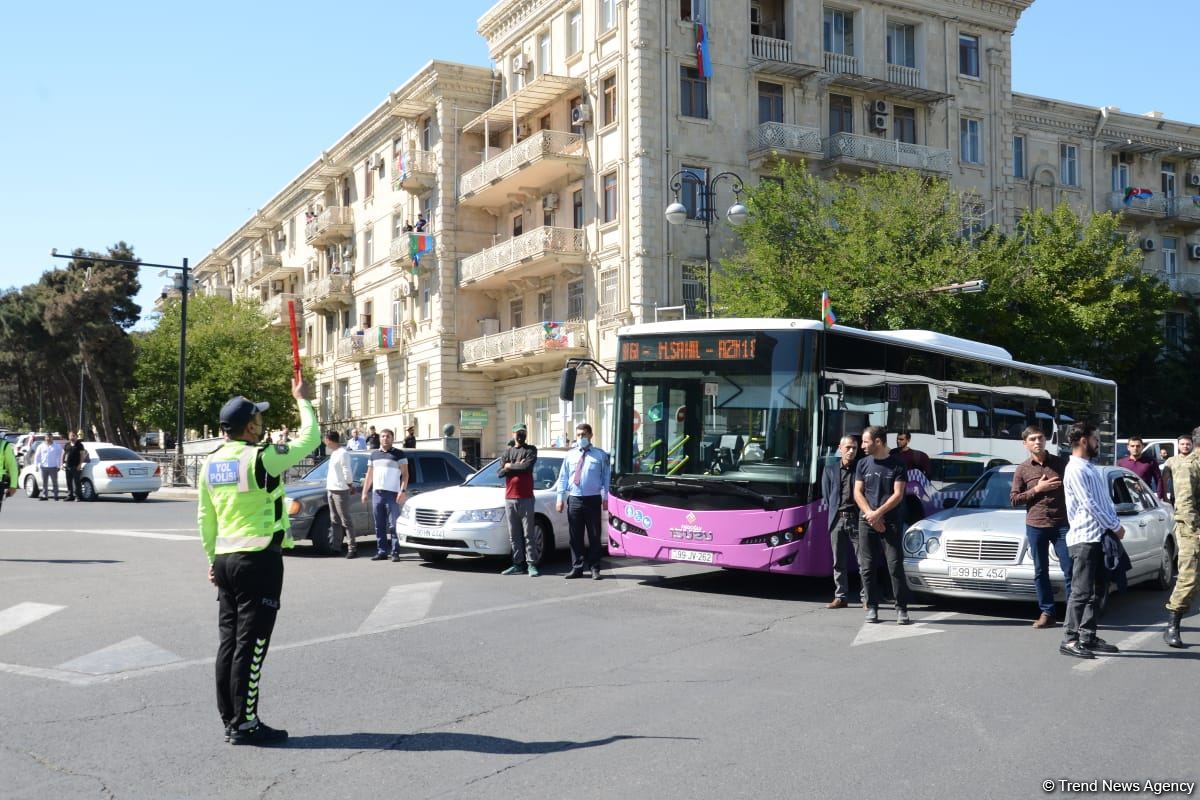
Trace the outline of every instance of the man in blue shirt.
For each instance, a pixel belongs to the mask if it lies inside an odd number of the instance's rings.
[[[581,578],[586,567],[594,580],[600,580],[600,562],[602,554],[601,525],[602,510],[606,509],[610,474],[609,456],[601,449],[592,445],[593,430],[589,424],[581,423],[576,428],[577,445],[569,451],[563,461],[557,483],[557,510],[562,513],[565,502],[567,510],[572,566],[565,579]],[[585,551],[584,538],[586,528],[588,542]]]

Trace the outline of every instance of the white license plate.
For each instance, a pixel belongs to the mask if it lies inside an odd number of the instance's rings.
[[[130,476],[143,476],[147,474],[147,468],[129,468],[128,472]]]
[[[713,563],[714,558],[714,554],[710,552],[696,551],[677,549],[669,549],[669,558],[673,560],[694,562],[701,563]]]
[[[1003,581],[1007,579],[1007,569],[999,567],[953,566],[948,567],[948,577],[970,579]]]
[[[444,529],[440,528],[416,528],[415,535],[419,537],[440,539],[445,537]]]

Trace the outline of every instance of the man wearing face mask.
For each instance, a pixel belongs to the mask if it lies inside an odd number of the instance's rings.
[[[529,574],[535,578],[539,573],[532,548],[534,520],[533,467],[537,459],[537,447],[527,443],[527,427],[523,422],[513,425],[514,443],[501,454],[501,465],[498,472],[505,480],[506,515],[512,551],[512,565],[503,571],[503,575]]]
[[[558,487],[557,511],[562,512],[565,504],[567,509],[572,566],[565,579],[581,578],[586,567],[595,581],[600,579],[600,563],[602,552],[601,535],[601,515],[606,507],[610,475],[610,464],[608,454],[592,444],[593,431],[589,424],[581,423],[576,427],[577,445],[569,451],[563,461],[557,483]],[[585,529],[588,541],[585,551],[584,539]]]

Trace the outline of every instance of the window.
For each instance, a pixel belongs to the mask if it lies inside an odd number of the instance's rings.
[[[581,423],[589,422],[588,417],[587,395],[586,391],[575,391],[573,398],[571,413],[570,428],[567,429],[573,433],[574,427]]]
[[[513,401],[510,405],[510,410],[511,422],[514,426],[521,423],[528,424],[525,411],[525,404],[523,400],[518,401]]]
[[[1014,136],[1013,143],[1013,147],[1014,177],[1019,178],[1026,178],[1025,136]]]
[[[600,0],[600,27],[602,31],[607,31],[613,29],[616,23],[616,0]]]
[[[429,320],[432,315],[432,290],[431,283],[434,277],[434,273],[423,274],[419,279],[420,283],[421,320]]]
[[[916,112],[914,108],[898,106],[893,106],[892,116],[893,122],[893,138],[898,141],[911,144],[916,144]]]
[[[545,114],[539,118],[538,129],[541,130],[550,130],[552,125],[551,120],[551,114]]]
[[[853,103],[850,97],[834,94],[829,94],[829,125],[830,135],[841,133],[852,133],[854,129],[853,122]]]
[[[572,197],[572,224],[574,229],[582,229],[584,224],[584,213],[583,208],[584,194],[582,188],[573,192]]]
[[[887,60],[889,64],[912,68],[916,68],[916,29],[914,25],[901,23],[889,22],[887,30]]]
[[[1165,197],[1172,198],[1176,195],[1176,167],[1174,163],[1164,162],[1161,167],[1161,189]]]
[[[396,412],[400,410],[401,406],[401,400],[407,383],[404,368],[399,366],[396,370],[391,373],[391,385],[390,408],[391,412]]]
[[[682,299],[689,317],[700,317],[707,306],[705,271],[703,265],[685,264],[682,267]]]
[[[550,402],[548,397],[538,397],[533,399],[533,427],[531,432],[535,442],[545,443],[550,441]]]
[[[597,389],[599,414],[595,424],[595,433],[600,437],[599,442],[610,446],[613,441],[613,425],[614,415],[613,390],[609,388]]]
[[[704,204],[704,197],[707,185],[708,173],[708,168],[684,165],[681,170],[684,174],[680,192],[680,200],[687,210],[687,219],[703,219],[706,211]],[[687,179],[688,175],[693,176]]]
[[[600,298],[602,309],[611,314],[616,312],[618,300],[617,281],[618,271],[615,269],[604,270],[600,275]]]
[[[338,381],[338,416],[343,419],[347,419],[351,416],[350,401],[350,383],[348,379],[343,379]]]
[[[421,483],[425,485],[441,483],[445,484],[457,482],[451,475],[443,458],[436,456],[422,456],[416,459],[420,470]]]
[[[616,123],[618,119],[616,74],[605,77],[601,82],[603,109],[603,117],[602,124],[605,126]]]
[[[538,46],[539,58],[537,68],[537,74],[541,75],[551,71],[551,42],[549,33],[544,33],[538,36]]]
[[[538,294],[538,317],[540,321],[551,321],[555,319],[553,313],[553,296],[551,292],[542,292]]]
[[[974,239],[985,233],[984,220],[986,213],[984,202],[978,195],[967,194],[962,197],[961,206],[962,222],[961,235],[965,238]]]
[[[418,405],[424,407],[430,405],[430,372],[428,364],[419,364],[417,371],[418,395]]]
[[[432,149],[432,118],[427,116],[421,120],[421,146],[423,150],[428,151]]]
[[[619,209],[618,206],[619,201],[617,189],[617,176],[616,172],[605,174],[602,179],[603,193],[603,222],[608,223],[616,221]]]
[[[680,113],[684,116],[704,119],[708,119],[708,82],[706,78],[701,77],[698,70],[694,67],[680,66]]]
[[[400,239],[403,234],[403,227],[404,221],[401,214],[393,214],[392,219],[392,237],[393,241]]]
[[[784,90],[782,85],[759,81],[758,86],[758,120],[760,124],[770,122],[783,123],[783,106]]]
[[[513,216],[512,221],[512,235],[514,238],[521,235],[523,232],[523,212]]]
[[[296,238],[296,219],[294,216],[288,219],[288,227],[287,240],[289,252],[294,251]]]
[[[554,227],[554,212],[546,208],[543,212],[543,227]]]
[[[963,117],[960,121],[960,161],[964,163],[982,164],[981,139],[980,128],[981,124],[979,120]]]
[[[1184,315],[1177,312],[1167,312],[1164,318],[1164,342],[1168,348],[1178,351],[1184,350],[1184,343],[1186,323]]]
[[[364,198],[369,200],[373,198],[374,194],[374,179],[375,177],[374,170],[370,168],[369,161],[364,161]]]
[[[567,34],[568,56],[570,57],[582,51],[582,12],[577,10],[570,13],[567,24]]]
[[[707,0],[680,0],[680,19],[688,21],[703,22],[707,20]]]
[[[518,297],[510,301],[510,329],[516,329],[524,326],[524,305],[523,298]]]
[[[1078,148],[1073,145],[1060,144],[1060,180],[1063,185],[1070,186],[1079,186],[1078,161]]]
[[[584,318],[584,294],[585,288],[584,281],[580,279],[571,282],[567,284],[567,319],[571,320]]]
[[[398,326],[402,324],[403,318],[403,301],[399,300],[394,300],[391,304],[391,324],[394,326]]]
[[[978,36],[965,34],[959,34],[959,74],[973,77],[980,78],[980,60],[979,56],[980,40]]]
[[[373,264],[374,260],[373,241],[374,239],[372,226],[363,230],[363,267],[366,268]]]
[[[850,56],[854,56],[854,14],[850,11],[825,8],[824,13],[824,23],[823,28],[824,48],[826,52]]]
[[[329,382],[321,385],[320,413],[322,420],[328,420],[332,419],[332,386]]]
[[[373,377],[367,375],[363,375],[360,380],[360,394],[363,400],[363,413],[366,415],[372,415],[376,413],[373,394],[373,389],[374,381]]]
[[[368,300],[364,302],[363,309],[360,317],[361,321],[361,327],[366,328],[372,327],[373,317],[373,301]]]
[[[1164,236],[1162,241],[1163,269],[1167,277],[1175,277],[1177,273],[1178,261],[1178,238]]]
[[[1122,154],[1116,154],[1112,156],[1112,192],[1123,192],[1130,184],[1130,165],[1124,162]]]

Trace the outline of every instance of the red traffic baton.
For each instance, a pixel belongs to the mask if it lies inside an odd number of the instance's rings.
[[[302,371],[299,350],[298,333],[295,309],[295,300],[289,299],[287,303],[293,363],[294,376],[296,380],[300,380],[302,376]]]

